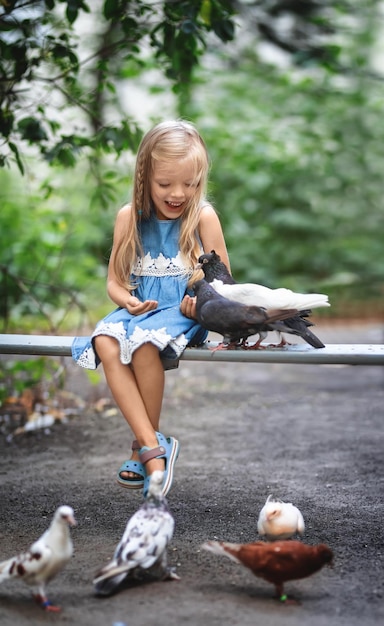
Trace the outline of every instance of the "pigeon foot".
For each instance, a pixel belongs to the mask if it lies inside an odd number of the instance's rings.
[[[229,344],[225,344],[223,341],[216,346],[212,348],[210,348],[208,349],[212,352],[215,352],[221,350],[225,350],[229,349]]]
[[[295,598],[289,597],[285,594],[284,594],[277,598],[279,601],[285,605],[294,605],[296,606],[301,605],[301,602]]]
[[[165,573],[163,580],[181,580],[180,576],[177,574],[174,567],[169,567]]]
[[[238,348],[239,347],[243,347],[243,344],[238,344],[240,343],[236,341],[227,343],[223,341],[216,346],[208,349],[212,352],[215,352],[219,350],[233,350]]]
[[[38,605],[40,605],[42,609],[51,612],[59,612],[61,611],[61,607],[51,604],[47,597],[41,595],[41,594],[37,594],[33,596]]]
[[[44,607],[47,612],[57,612],[55,613],[61,612],[61,607],[53,605],[49,603],[49,604]]]
[[[246,350],[263,350],[267,348],[268,347],[262,344],[258,341],[253,344],[244,344],[242,347]]]

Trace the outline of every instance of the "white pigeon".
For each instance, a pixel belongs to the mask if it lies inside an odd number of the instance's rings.
[[[17,578],[29,585],[37,588],[37,593],[34,593],[35,600],[45,609],[49,611],[59,611],[60,608],[51,604],[46,596],[46,585],[63,569],[70,559],[73,553],[73,546],[69,530],[69,525],[74,526],[76,522],[73,509],[69,506],[63,505],[56,510],[49,528],[43,534],[27,551],[0,563],[0,582],[13,578]]]
[[[254,305],[265,308],[294,309],[301,311],[321,307],[326,307],[330,306],[327,295],[316,293],[302,294],[304,293],[294,292],[286,288],[281,288],[271,289],[265,286],[255,283],[243,283],[227,284],[218,279],[214,279],[211,283],[212,287],[221,295],[229,299],[248,305]]]
[[[269,495],[264,506],[261,510],[259,515],[257,527],[259,535],[264,536],[268,541],[289,539],[297,533],[301,535],[304,533],[305,525],[303,516],[299,509],[291,503],[288,503],[277,500],[271,500],[272,496]]]
[[[174,518],[169,510],[165,496],[162,494],[163,472],[158,470],[152,473],[146,500],[128,521],[123,535],[114,553],[112,560],[98,571],[93,581],[94,589],[98,595],[109,595],[117,590],[120,584],[128,579],[140,580],[148,576],[158,579],[179,579],[176,573],[167,564],[167,547],[172,538],[174,530]]]

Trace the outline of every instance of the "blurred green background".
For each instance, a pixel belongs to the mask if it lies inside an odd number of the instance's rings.
[[[195,122],[207,143],[212,162],[209,195],[222,221],[235,279],[301,291],[324,292],[330,296],[331,309],[315,311],[318,316],[366,319],[383,315],[383,260],[384,75],[380,73],[383,59],[383,4],[375,1],[359,2],[266,1],[218,2],[211,0],[152,3],[54,1],[33,3],[29,14],[21,10],[18,2],[3,3],[0,12],[1,83],[0,256],[1,332],[85,333],[113,306],[106,296],[105,279],[116,211],[130,196],[135,151],[142,134],[159,120],[181,116]]]

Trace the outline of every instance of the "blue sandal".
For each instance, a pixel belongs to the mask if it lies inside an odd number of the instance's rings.
[[[167,494],[172,486],[174,470],[174,466],[179,454],[179,450],[180,446],[178,440],[173,437],[166,438],[162,433],[156,432],[159,447],[151,448],[144,446],[140,449],[139,456],[140,460],[143,466],[148,461],[154,458],[165,458],[165,467],[162,491],[163,496]],[[143,494],[145,498],[147,497],[150,478],[150,474],[145,476]]]
[[[118,471],[117,480],[120,485],[126,488],[133,489],[139,489],[143,488],[146,475],[145,469],[143,465],[140,461],[128,460],[121,465]],[[126,479],[121,476],[121,472],[133,472],[139,476],[135,478]],[[139,450],[140,446],[137,440],[134,440],[132,444],[132,450]]]

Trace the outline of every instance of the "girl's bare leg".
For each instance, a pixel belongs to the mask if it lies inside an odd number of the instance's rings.
[[[115,339],[103,335],[95,338],[95,347],[102,362],[107,383],[118,406],[141,446],[157,447],[158,443],[155,431],[159,429],[159,422],[163,397],[165,376],[158,349],[152,344],[147,343],[136,350],[133,356],[131,367],[121,363],[118,343]],[[146,462],[146,470],[149,475],[156,469],[164,469],[164,459],[154,459]],[[122,472],[121,477],[130,478],[135,475],[130,472]],[[134,452],[132,459],[136,456]]]

